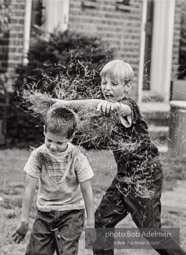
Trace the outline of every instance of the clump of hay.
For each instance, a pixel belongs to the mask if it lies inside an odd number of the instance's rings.
[[[43,94],[36,90],[37,91],[31,90],[24,90],[22,94],[22,104],[27,110],[30,113],[35,117],[40,117],[42,121],[44,118],[44,117],[51,106],[55,103],[52,97],[47,94],[48,93],[43,93]]]
[[[144,178],[143,180],[138,178],[138,176],[133,175],[130,177],[122,177],[121,181],[126,184],[128,185],[128,187],[127,194],[124,194],[124,196],[125,196],[130,193],[130,189],[131,187],[133,188],[135,192],[135,196],[138,197],[149,198],[153,198],[153,197],[155,194],[155,190],[151,189],[148,188],[146,184],[147,184],[147,182]],[[121,192],[122,194],[122,192],[119,187],[118,187]]]
[[[105,148],[111,147],[114,142],[111,138],[111,135],[116,125],[116,122],[118,118],[117,114],[112,114],[112,116],[107,116],[102,113],[97,112],[96,104],[88,105],[84,106],[84,105],[74,103],[70,104],[65,99],[62,104],[65,107],[69,108],[73,110],[77,113],[79,121],[76,134],[74,139],[78,145],[82,146],[85,144],[89,144],[88,146],[96,149]],[[22,94],[24,108],[25,106],[31,114],[36,117],[40,117],[41,121],[43,121],[46,114],[49,108],[53,105],[59,100],[55,99],[50,95],[46,93],[43,94],[38,91],[30,90],[24,90]]]
[[[108,118],[108,117],[97,111],[95,107],[91,107],[93,108],[88,110],[83,109],[78,112],[78,114],[80,121],[78,126],[78,130],[80,134],[79,136],[77,131],[77,133],[78,143],[82,145],[84,144],[82,143],[90,143],[90,147],[92,146],[93,148],[98,149],[110,149],[113,147],[114,143],[112,136],[113,130],[115,129],[116,125],[116,121],[117,119],[116,114],[114,114]]]
[[[54,90],[57,99],[52,97],[52,95],[45,92],[44,93],[39,90],[35,89],[24,90],[22,94],[23,104],[32,115],[36,117],[40,117],[42,122],[49,108],[56,103],[59,99],[63,106],[71,109],[75,111],[78,115],[79,121],[76,134],[74,138],[75,143],[81,146],[88,145],[84,148],[105,149],[118,150],[123,151],[131,153],[137,153],[139,144],[132,142],[131,143],[123,140],[122,138],[122,134],[118,134],[117,125],[119,118],[117,111],[108,116],[102,113],[97,111],[97,103],[84,104],[82,99],[82,105],[80,100],[77,101],[77,92],[75,88],[73,91],[73,85],[68,82],[69,81],[65,79],[58,83]],[[135,173],[130,177],[124,177],[123,182],[128,183],[135,187],[136,195],[142,197],[149,198],[153,197],[154,194],[152,190],[149,190],[146,184],[147,182],[145,178],[141,179],[135,178]],[[71,86],[72,95],[70,92],[66,92],[66,87]],[[112,136],[113,132],[117,133],[116,137]],[[72,100],[70,104],[68,100]]]

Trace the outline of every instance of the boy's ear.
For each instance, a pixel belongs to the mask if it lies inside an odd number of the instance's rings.
[[[131,87],[131,82],[129,82],[125,84],[125,93],[128,93],[130,91]]]

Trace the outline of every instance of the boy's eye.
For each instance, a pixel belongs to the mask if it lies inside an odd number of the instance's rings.
[[[58,145],[62,145],[64,143],[60,142],[57,142]]]
[[[106,85],[107,82],[106,81],[102,81],[102,84],[105,85]]]

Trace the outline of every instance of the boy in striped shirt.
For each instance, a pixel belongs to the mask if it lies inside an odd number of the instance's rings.
[[[91,186],[91,179],[94,175],[91,167],[87,159],[81,151],[70,142],[72,138],[77,124],[77,116],[72,110],[62,107],[52,107],[47,113],[45,120],[44,134],[45,138],[44,144],[33,150],[24,168],[26,175],[25,191],[22,206],[21,222],[13,236],[16,243],[18,243],[23,240],[28,230],[30,211],[38,179],[39,181],[39,187],[37,199],[37,213],[30,237],[29,243],[26,251],[26,255],[39,255],[44,254],[52,255],[56,250],[57,254],[73,255],[78,253],[78,242],[83,230],[85,216],[84,215],[84,209],[86,209],[87,217],[87,227],[94,228],[94,207],[93,194]],[[93,235],[91,242],[96,238]],[[54,230],[57,235],[53,235]]]

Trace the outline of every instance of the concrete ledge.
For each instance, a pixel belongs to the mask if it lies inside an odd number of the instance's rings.
[[[157,112],[161,112],[161,113],[163,112],[168,113],[170,110],[170,105],[169,103],[155,102],[146,102],[148,103],[143,103],[139,104],[139,106],[142,112],[146,113],[146,112],[150,113]]]
[[[168,125],[169,116],[170,112],[170,107],[169,103],[154,102],[152,103],[143,103],[139,104],[140,109],[146,121],[150,124],[158,125],[161,126]]]

